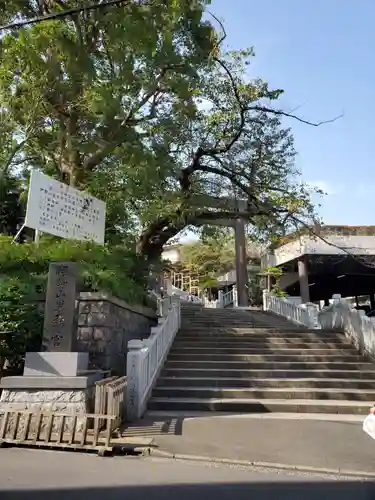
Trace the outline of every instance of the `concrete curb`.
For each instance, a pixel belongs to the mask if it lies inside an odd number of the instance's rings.
[[[336,469],[318,468],[306,466],[281,464],[278,463],[251,461],[230,459],[214,457],[175,453],[173,453],[155,448],[150,448],[150,456],[161,458],[189,461],[212,463],[227,465],[235,465],[247,467],[288,471],[295,471],[305,473],[325,475],[343,476],[352,478],[375,479],[375,473],[359,471],[354,471],[342,469]]]

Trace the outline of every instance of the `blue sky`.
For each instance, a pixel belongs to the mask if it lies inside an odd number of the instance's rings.
[[[264,78],[273,87],[286,90],[281,102],[284,109],[293,109],[299,106],[298,113],[301,117],[314,121],[326,120],[344,113],[344,117],[334,123],[315,128],[295,122],[287,123],[292,126],[298,153],[297,164],[302,171],[304,180],[321,186],[328,194],[322,201],[321,214],[325,223],[356,225],[375,225],[375,173],[372,148],[375,141],[375,0],[267,0],[212,0],[210,10],[224,22],[228,36],[226,42],[232,48],[255,47],[256,56],[249,71],[251,76]]]

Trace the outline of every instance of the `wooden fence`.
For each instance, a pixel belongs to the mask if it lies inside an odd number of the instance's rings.
[[[111,441],[111,436],[114,429],[114,424],[116,417],[111,415],[83,414],[70,415],[56,412],[36,412],[25,410],[20,411],[12,410],[3,412],[0,428],[0,442],[12,444],[82,449],[93,449],[103,452],[112,450]],[[100,432],[99,422],[104,419],[106,422],[106,428],[104,432]]]
[[[94,414],[107,415],[108,398],[108,394],[107,385],[117,379],[119,377],[113,376],[102,379],[95,383],[95,405]],[[99,419],[99,427],[102,428],[105,424],[105,419]]]
[[[127,377],[109,377],[96,383],[95,404],[95,413],[79,414],[69,414],[44,410],[19,410],[9,409],[0,413],[0,443],[24,445],[96,450],[103,452],[112,450],[111,439],[113,432],[120,427],[126,416],[126,397]]]
[[[113,381],[111,381],[106,385],[107,393],[108,393],[107,400],[107,411],[104,413],[115,417],[114,424],[114,428],[118,428],[121,424],[126,418],[126,400],[127,378],[126,376],[122,376]]]

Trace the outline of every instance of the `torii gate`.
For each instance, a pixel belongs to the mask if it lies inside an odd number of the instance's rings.
[[[206,224],[229,227],[233,227],[235,234],[235,248],[236,270],[236,281],[238,297],[238,307],[245,307],[249,306],[248,293],[247,250],[246,252],[246,245],[245,220],[242,216],[235,219],[229,219],[207,220]],[[238,200],[231,198],[221,197],[217,198],[212,196],[202,195],[196,195],[189,199],[196,206],[202,208],[214,208],[232,210],[245,211],[247,207],[247,200]]]

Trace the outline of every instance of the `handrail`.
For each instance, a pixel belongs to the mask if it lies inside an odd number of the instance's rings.
[[[297,304],[288,300],[287,298],[273,295],[265,289],[263,292],[263,310],[270,311],[287,319],[296,324],[303,325],[311,329],[319,329],[320,327],[318,319],[318,308],[314,303],[301,304]]]
[[[172,284],[168,293],[172,296],[177,296],[181,299],[179,300],[190,302],[197,303],[201,304],[202,302],[200,298],[174,286]]]
[[[219,293],[219,301],[222,307],[224,308],[232,304],[233,304],[234,308],[238,306],[237,287],[233,285],[232,289],[225,293],[221,291]]]
[[[205,308],[224,308],[232,304],[236,308],[238,304],[237,299],[237,289],[234,285],[233,288],[227,292],[224,293],[222,290],[219,290],[218,295],[218,299],[210,301],[207,297],[203,297],[203,304]]]
[[[141,417],[145,411],[147,403],[155,383],[164,363],[177,332],[180,327],[181,321],[180,301],[179,296],[165,299],[168,307],[168,311],[164,317],[159,318],[157,327],[151,328],[151,334],[148,339],[138,340],[130,340],[128,343],[127,366],[127,417],[130,421]]]
[[[233,289],[223,294],[222,295],[222,307],[224,307],[224,308],[233,303]]]
[[[204,308],[221,308],[219,300],[210,300],[206,297],[203,297],[203,304]]]

